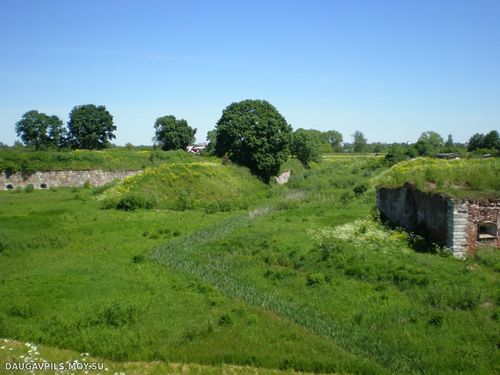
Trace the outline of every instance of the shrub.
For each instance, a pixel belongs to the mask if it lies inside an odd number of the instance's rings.
[[[119,327],[130,324],[134,323],[137,319],[139,315],[139,311],[135,307],[131,306],[127,306],[116,303],[103,307],[99,309],[92,318],[89,318],[88,323],[91,325],[103,325],[113,327]]]
[[[10,315],[14,317],[17,317],[26,319],[32,317],[33,313],[33,311],[30,305],[29,304],[25,304],[17,303],[19,304],[15,304],[9,308],[8,313]]]
[[[320,285],[326,282],[326,280],[325,276],[321,273],[317,272],[319,273],[313,273],[308,275],[306,283],[308,286],[312,286],[312,287]]]
[[[145,259],[146,258],[142,255],[136,255],[132,257],[132,262],[138,264],[144,263]]]
[[[195,200],[192,195],[187,192],[183,191],[179,196],[177,200],[175,208],[178,210],[182,211],[195,208]]]
[[[34,191],[34,187],[33,184],[28,184],[24,189],[25,192],[28,193],[32,193]]]
[[[361,182],[363,183],[359,183],[354,186],[353,191],[357,197],[365,193],[368,189],[368,184],[365,182]]]
[[[118,200],[116,204],[116,208],[121,210],[130,211],[141,208],[148,209],[154,208],[155,204],[155,200],[152,198],[147,198],[143,196],[134,194],[130,194],[124,196]]]
[[[220,326],[229,326],[233,324],[233,320],[231,316],[227,314],[223,314],[219,319],[218,324]]]
[[[89,189],[91,186],[90,180],[88,179],[86,179],[83,186],[84,188]]]

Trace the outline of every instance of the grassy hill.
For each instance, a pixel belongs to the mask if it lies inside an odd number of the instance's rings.
[[[419,190],[441,193],[455,197],[467,197],[483,199],[494,198],[500,198],[500,158],[446,160],[431,158],[418,158],[408,161],[400,162],[372,180],[373,185],[393,188],[401,186],[407,182],[414,184]]]
[[[187,162],[205,160],[209,159],[181,151],[141,150],[135,149],[115,148],[117,149],[93,150],[44,151],[37,151],[22,149],[0,149],[0,171],[15,172],[28,172],[54,170],[91,170],[95,169],[108,170],[138,170],[158,165],[167,162]]]
[[[158,167],[146,169],[143,173],[125,179],[104,193],[99,199],[103,201],[106,207],[131,208],[139,207],[154,208],[187,209],[204,208],[207,212],[228,211],[235,209],[245,209],[259,197],[263,197],[267,186],[249,173],[248,169],[232,165],[222,165],[218,162],[192,162],[190,163],[167,163]]]

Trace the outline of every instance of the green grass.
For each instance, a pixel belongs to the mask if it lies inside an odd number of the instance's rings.
[[[86,364],[89,366],[94,366],[97,370],[89,370],[88,373],[108,373],[112,374],[119,373],[149,375],[161,375],[168,374],[172,375],[191,374],[195,375],[200,374],[217,375],[221,374],[230,375],[263,374],[261,375],[280,374],[306,374],[302,372],[295,372],[275,370],[246,366],[224,365],[213,366],[194,364],[167,363],[162,361],[142,362],[118,362],[92,356],[90,353],[81,353],[69,350],[59,349],[43,345],[38,345],[0,338],[0,374],[27,373],[22,371],[5,370],[4,364],[22,363],[26,360],[32,360],[34,364],[43,365],[45,360],[49,363],[62,364],[69,370],[69,362],[76,366],[75,361],[83,368]],[[85,374],[85,370],[75,371],[71,373],[81,374]]]
[[[104,193],[100,198],[107,207],[120,207],[127,203],[131,206],[135,204],[139,206],[149,206],[146,208],[165,208],[182,210],[202,208],[209,213],[239,209],[246,209],[266,193],[266,185],[255,177],[251,175],[247,168],[230,165],[223,165],[218,162],[192,162],[190,163],[170,163],[146,170],[141,174],[129,177]]]
[[[198,363],[187,367],[189,371],[232,372],[226,364],[317,372],[364,373],[494,374],[500,372],[498,348],[500,286],[498,280],[500,258],[498,250],[483,250],[465,262],[430,251],[422,253],[411,249],[415,238],[403,232],[391,231],[371,219],[376,197],[369,181],[384,172],[383,160],[367,156],[329,158],[307,170],[291,161],[292,176],[288,186],[255,187],[249,209],[208,213],[203,210],[101,210],[96,189],[63,189],[56,191],[0,192],[0,336],[90,353],[125,369],[130,361],[153,362],[165,369],[173,363]],[[241,170],[222,170],[214,166],[214,173],[248,173]],[[139,186],[151,186],[159,177],[146,178]],[[184,173],[177,163],[166,170]],[[253,187],[251,175],[242,178]],[[195,366],[217,365],[212,368]]]
[[[1,248],[0,261],[0,336],[87,352],[107,359],[125,361],[159,361],[208,364],[232,364],[311,371],[358,371],[364,361],[333,343],[274,313],[227,297],[213,286],[199,279],[168,269],[150,261],[148,255],[151,249],[163,243],[184,237],[227,219],[228,213],[198,214],[194,218],[191,211],[134,211],[102,210],[89,189],[61,189],[57,191],[38,191],[28,193],[0,192]]]
[[[372,181],[373,185],[392,188],[402,186],[408,182],[413,184],[420,190],[446,194],[454,197],[463,198],[495,199],[500,198],[500,158],[447,160],[431,158],[419,158],[398,163]]]
[[[107,170],[138,170],[154,166],[167,162],[188,162],[204,160],[211,160],[210,158],[202,157],[182,151],[138,150],[130,150],[122,148],[98,150],[46,151],[35,151],[27,149],[0,149],[0,171],[15,172],[32,173],[36,171],[59,170],[92,170],[96,169]]]

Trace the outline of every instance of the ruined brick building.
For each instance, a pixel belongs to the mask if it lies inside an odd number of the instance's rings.
[[[377,206],[383,218],[396,225],[423,235],[442,246],[446,246],[452,249],[454,257],[462,258],[474,254],[480,247],[500,247],[499,227],[500,223],[500,199],[487,200],[473,199],[457,199],[442,194],[430,193],[420,191],[410,184],[396,188],[385,188],[381,187],[377,189]]]

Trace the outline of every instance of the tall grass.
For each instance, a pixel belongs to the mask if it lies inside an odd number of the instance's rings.
[[[419,190],[440,192],[458,197],[500,198],[500,158],[482,159],[472,159],[446,160],[430,158],[419,158],[408,161],[400,162],[371,181],[374,186],[398,187],[407,182],[414,184]]]

